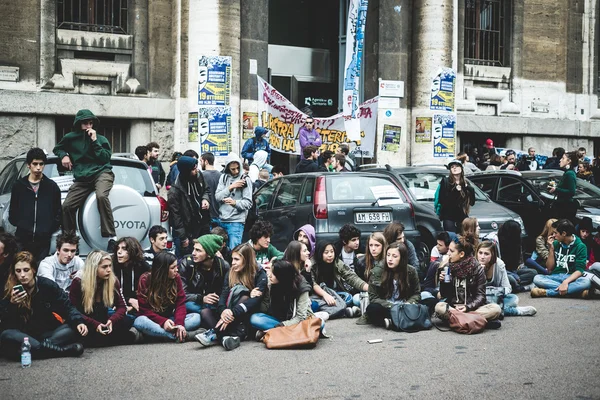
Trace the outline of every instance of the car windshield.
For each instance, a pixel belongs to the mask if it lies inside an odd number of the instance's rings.
[[[143,196],[147,196],[154,191],[151,178],[147,170],[132,166],[120,165],[113,165],[112,170],[115,176],[114,185],[118,184],[127,186],[135,190]],[[67,192],[73,181],[73,176],[70,171],[66,171],[56,163],[51,162],[45,165],[44,170],[44,174],[55,181],[63,192]]]
[[[435,200],[435,194],[440,183],[443,177],[447,176],[447,174],[442,172],[439,173],[435,172],[425,172],[421,173],[405,173],[399,174],[399,176],[413,195],[417,201],[427,202]],[[488,201],[487,196],[475,185],[469,182],[474,188],[476,201]]]
[[[561,175],[543,175],[545,176],[534,177],[527,177],[528,180],[537,191],[545,198],[550,200],[555,197],[555,193],[549,193],[548,188],[550,182],[554,181],[557,186],[561,179]],[[579,200],[596,199],[600,199],[600,189],[589,183],[581,179],[577,178],[576,191],[574,198]]]
[[[407,202],[404,196],[391,180],[381,177],[366,176],[358,174],[342,174],[335,176],[327,176],[326,180],[328,201],[332,203],[372,203],[379,200],[379,205],[390,204],[390,203],[397,204]]]

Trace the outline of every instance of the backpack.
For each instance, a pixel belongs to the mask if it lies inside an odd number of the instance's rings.
[[[600,271],[599,271],[595,269],[590,269],[590,270],[583,272],[583,277],[589,279],[591,283],[591,287],[597,289],[595,290],[600,290]]]

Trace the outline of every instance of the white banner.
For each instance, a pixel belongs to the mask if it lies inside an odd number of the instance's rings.
[[[342,108],[345,121],[345,128],[350,139],[357,140],[360,136],[360,124],[358,120],[358,109],[360,80],[363,52],[366,20],[368,0],[351,0],[349,5],[347,25],[346,42],[346,51],[343,93],[343,103]]]
[[[260,125],[272,131],[269,135],[269,140],[272,150],[283,153],[292,154],[300,154],[298,131],[303,125],[307,115],[303,113],[286,98],[267,82],[257,76],[258,82],[258,92],[259,104],[258,108]],[[315,128],[321,135],[323,144],[320,148],[321,151],[330,150],[334,152],[341,143],[354,143],[351,149],[356,156],[370,158],[374,156],[377,116],[378,98],[373,98],[359,106],[356,114],[359,125],[359,138],[353,141],[347,135],[344,123],[344,117],[342,112],[331,117],[324,118],[314,117]]]

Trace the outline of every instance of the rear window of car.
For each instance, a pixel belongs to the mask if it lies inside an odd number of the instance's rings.
[[[114,184],[118,184],[127,186],[135,190],[143,196],[148,195],[155,192],[150,175],[146,169],[136,168],[135,166],[119,165],[113,165],[112,171],[115,176]],[[44,174],[55,181],[59,186],[63,192],[66,192],[72,182],[73,176],[71,171],[64,171],[63,167],[59,168],[57,163],[50,163],[45,165],[44,170]]]
[[[546,175],[533,178],[526,177],[528,180],[535,189],[546,199],[552,199],[555,197],[555,193],[550,193],[548,190],[549,181],[554,181],[556,185],[558,185],[562,177],[561,175]],[[581,179],[577,178],[575,198],[581,200],[592,199],[596,199],[600,198],[600,189],[589,183]]]
[[[391,180],[385,178],[360,175],[341,174],[337,176],[327,176],[326,180],[327,194],[327,201],[333,203],[371,203],[377,200],[387,200],[391,201],[395,204],[406,203],[406,198]]]
[[[443,177],[447,176],[447,174],[437,173],[427,173],[408,173],[399,175],[409,190],[417,201],[435,201],[435,194],[440,183]],[[475,185],[471,183],[474,188],[476,201],[487,201],[488,199],[486,195]]]

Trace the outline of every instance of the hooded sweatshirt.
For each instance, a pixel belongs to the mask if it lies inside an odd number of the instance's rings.
[[[262,136],[267,134],[268,130],[263,127],[255,127],[255,137],[247,140],[244,145],[241,152],[242,158],[246,160],[250,165],[254,160],[255,152],[262,150],[266,151],[270,156],[271,152],[268,140]]]
[[[94,120],[94,129],[97,130],[98,119],[90,110],[79,110],[75,118],[73,125],[73,132],[66,134],[54,148],[53,153],[61,159],[65,156],[69,155],[73,164],[74,181],[90,182],[103,172],[111,170],[110,160],[112,153],[111,147],[107,139],[103,136],[98,134],[96,141],[92,141],[88,134],[81,129],[81,122],[87,120]]]
[[[580,238],[574,235],[574,239],[571,243],[567,245],[557,240],[554,241],[555,267],[550,274],[572,274],[577,271],[583,272],[585,271],[587,255],[587,248]]]
[[[261,169],[265,166],[268,156],[267,152],[263,150],[258,150],[254,155],[254,159],[253,163],[249,166],[249,173],[248,175],[253,183],[259,178],[259,173]]]
[[[308,146],[311,145],[319,147],[322,145],[322,139],[320,133],[315,129],[309,129],[304,126],[299,129],[299,141],[301,150],[300,151],[301,159],[304,159],[303,153],[303,149]]]
[[[320,170],[316,161],[311,159],[302,159],[297,165],[295,169],[295,173],[300,173],[317,172]]]
[[[237,222],[244,223],[246,219],[248,212],[252,205],[252,198],[253,186],[248,176],[244,177],[242,163],[239,157],[234,153],[230,153],[227,159],[224,172],[221,177],[215,195],[215,199],[219,206],[219,217],[222,222]],[[246,181],[246,185],[242,188],[236,188],[230,192],[229,186],[242,178]],[[240,166],[238,174],[233,176],[230,171],[230,163],[237,162]],[[235,205],[230,205],[223,202],[225,198],[230,198],[236,201]]]
[[[314,255],[316,243],[316,239],[315,230],[313,226],[309,224],[307,224],[296,230],[293,236],[294,240],[298,240],[299,232],[302,231],[307,235],[309,242],[309,246],[310,258]]]
[[[83,268],[84,262],[79,256],[75,256],[67,265],[60,263],[57,252],[55,254],[47,257],[40,262],[37,275],[54,281],[60,288],[66,292],[69,292],[70,287],[74,277],[74,273]]]

